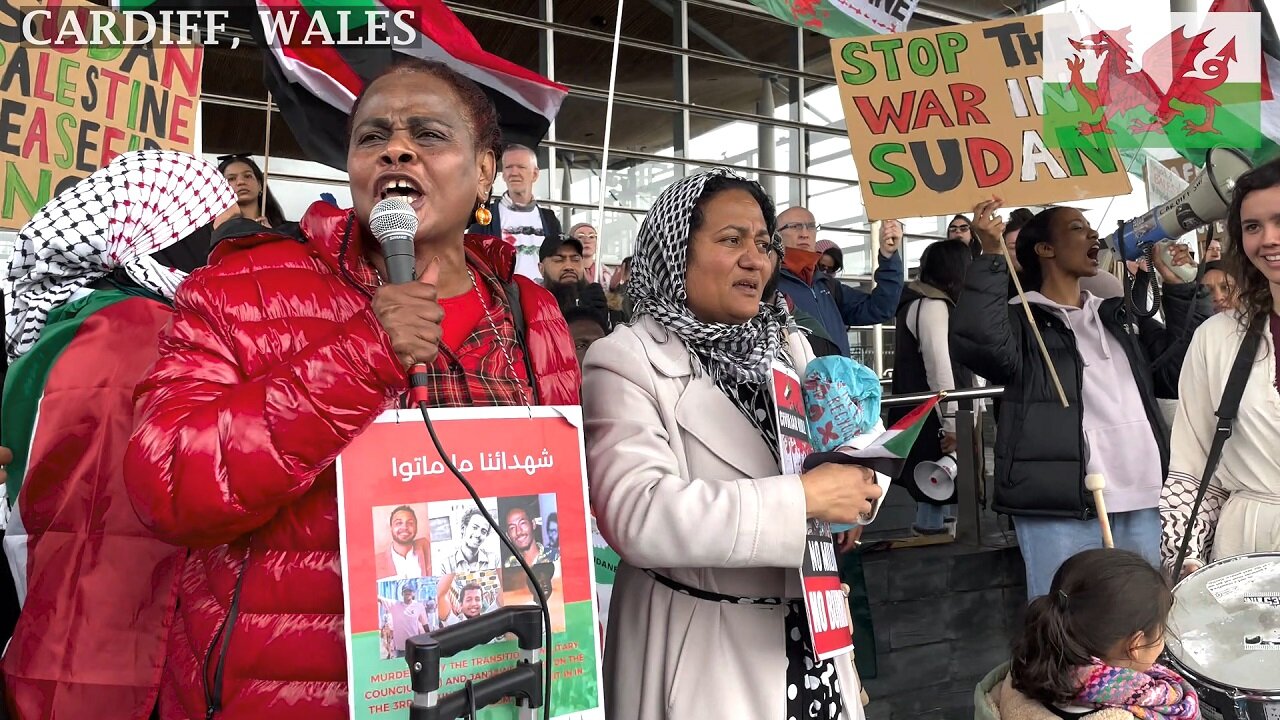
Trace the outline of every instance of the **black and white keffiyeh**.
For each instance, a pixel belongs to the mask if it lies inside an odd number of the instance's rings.
[[[762,301],[759,314],[746,324],[705,323],[697,319],[687,307],[686,276],[692,214],[708,181],[719,176],[751,182],[728,170],[717,169],[679,180],[665,189],[652,205],[640,228],[627,290],[634,302],[634,316],[648,315],[682,339],[696,360],[695,369],[705,360],[710,376],[720,381],[762,383],[768,379],[771,365],[780,353],[784,329],[792,324],[781,292]],[[775,252],[781,253],[781,241],[774,236]]]
[[[147,150],[126,153],[51,200],[20,230],[7,273],[0,281],[6,308],[6,352],[11,362],[35,345],[52,309],[78,297],[94,282],[121,268],[136,283],[170,299],[186,274],[160,265],[150,255],[174,244],[211,221],[236,202],[234,194],[215,166],[201,159],[175,151]]]

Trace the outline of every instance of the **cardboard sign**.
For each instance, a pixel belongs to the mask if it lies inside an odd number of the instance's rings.
[[[126,151],[142,149],[161,149],[194,152],[197,100],[200,96],[203,50],[200,46],[156,45],[116,46],[37,46],[23,42],[19,24],[21,17],[0,13],[0,140],[0,228],[19,229],[52,197],[75,184]],[[21,6],[23,12],[50,6],[48,0],[34,0]]]
[[[1154,208],[1176,197],[1187,188],[1189,183],[1180,176],[1166,164],[1147,157],[1144,172],[1144,182],[1146,186],[1147,199],[1150,207]],[[1196,233],[1192,232],[1182,236],[1176,241],[1193,248],[1197,247],[1196,242]]]
[[[868,220],[968,213],[979,200],[1002,196],[1006,207],[1038,205],[1130,193],[1131,186],[1118,151],[1105,134],[1049,142],[1043,135],[1045,109],[1040,53],[1042,17],[1032,16],[870,38],[843,39],[831,41],[835,72]]]
[[[504,606],[537,603],[527,577],[482,516],[460,482],[443,465],[416,410],[386,413],[340,455],[337,465],[351,718],[403,717],[413,698],[403,648],[407,638],[457,623]],[[554,635],[554,650],[545,665],[553,674],[553,716],[578,720],[603,720],[603,709],[592,547],[589,531],[580,407],[526,408],[432,409],[434,428],[454,464],[473,485],[486,507],[547,588]],[[456,692],[470,679],[480,679],[511,668],[518,654],[515,639],[504,639],[448,657],[441,666],[441,694]],[[482,709],[477,716],[488,720],[514,720],[518,715],[514,703]]]
[[[819,520],[809,520],[807,527],[806,548],[803,566],[800,572],[807,618],[813,647],[819,659],[827,659],[853,651],[852,628],[848,602],[840,581],[837,558],[829,524]],[[804,398],[798,377],[787,368],[775,364],[773,371],[773,386],[779,433],[781,471],[786,474],[800,474],[803,470],[804,460],[813,450],[809,437]]]

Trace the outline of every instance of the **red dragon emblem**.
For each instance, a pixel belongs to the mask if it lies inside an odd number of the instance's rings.
[[[1078,39],[1069,39],[1071,46],[1079,53],[1093,52],[1102,62],[1095,87],[1088,86],[1081,75],[1086,61],[1078,53],[1065,61],[1071,73],[1070,85],[1088,104],[1095,113],[1101,111],[1101,118],[1095,122],[1081,122],[1078,126],[1081,134],[1112,133],[1111,123],[1140,108],[1143,112],[1130,120],[1129,131],[1135,134],[1160,130],[1185,113],[1171,105],[1171,101],[1205,108],[1205,120],[1199,124],[1184,116],[1183,129],[1187,135],[1221,132],[1214,127],[1215,110],[1222,103],[1209,94],[1228,80],[1228,64],[1237,60],[1234,38],[1201,64],[1198,59],[1209,49],[1205,39],[1212,31],[1208,30],[1193,36],[1186,36],[1186,27],[1182,26],[1143,52],[1141,69],[1132,69],[1133,51],[1128,38],[1131,27],[1103,31]],[[1171,68],[1171,81],[1167,90],[1161,90],[1148,72],[1151,68]]]

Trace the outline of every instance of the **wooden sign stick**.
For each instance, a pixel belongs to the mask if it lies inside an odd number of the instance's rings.
[[[1007,246],[1003,241],[1000,245],[1001,254],[1005,259],[1018,296],[1027,318],[1030,326],[1057,392],[1063,407],[1069,407],[1065,392],[1053,363],[1048,353],[1042,337],[1030,308],[1012,260],[1009,255]]]

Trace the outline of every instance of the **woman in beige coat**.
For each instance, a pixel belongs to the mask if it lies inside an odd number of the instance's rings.
[[[828,464],[802,475],[780,475],[771,378],[775,360],[802,371],[812,354],[775,291],[764,297],[781,252],[772,203],[758,184],[721,170],[677,181],[660,195],[641,226],[629,287],[637,320],[594,344],[585,358],[583,396],[592,505],[602,534],[622,558],[612,596],[605,656],[605,690],[609,720],[863,718],[856,674],[848,655],[820,662],[811,655],[797,572],[803,560],[808,519],[854,523],[880,493],[869,470]]]

